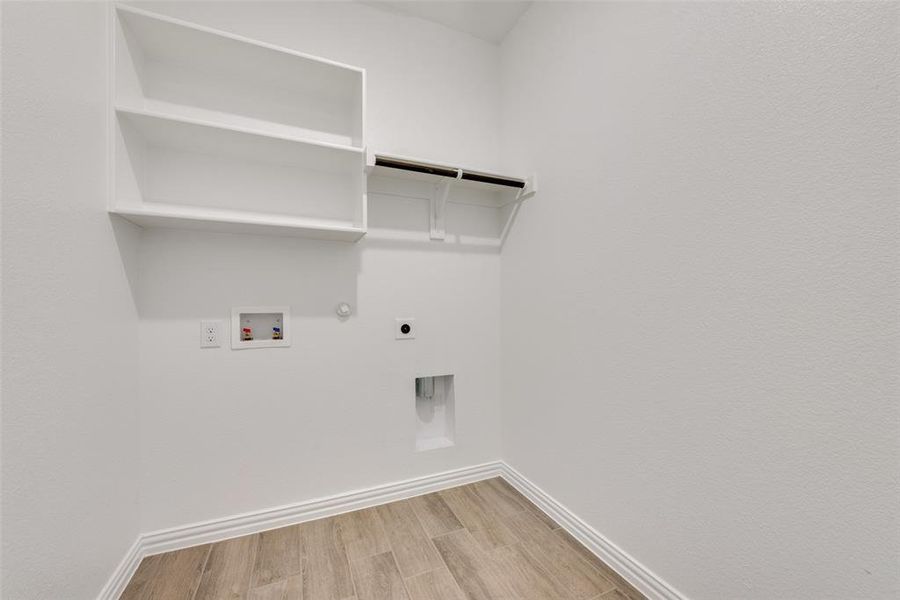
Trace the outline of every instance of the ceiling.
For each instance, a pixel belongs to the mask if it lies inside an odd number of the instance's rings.
[[[441,24],[449,28],[469,34],[494,44],[499,44],[518,21],[519,17],[530,7],[532,1],[512,0],[478,1],[410,0],[393,1],[387,0],[371,0],[364,3],[381,9],[405,14]]]

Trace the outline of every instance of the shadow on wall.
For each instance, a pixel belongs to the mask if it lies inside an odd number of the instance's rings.
[[[379,192],[369,191],[369,231],[364,240],[367,245],[438,252],[447,251],[472,253],[496,253],[500,251],[503,228],[511,209],[465,203],[466,197],[446,203],[446,238],[442,241],[430,240],[430,194],[433,188],[432,184],[422,184],[414,188],[407,185],[392,186],[392,180],[379,178],[378,183]]]
[[[206,318],[211,314],[228,314],[232,306],[290,303],[294,317],[332,317],[337,302],[357,303],[357,281],[365,248],[462,253],[499,253],[500,235],[507,214],[495,208],[451,203],[447,205],[447,239],[433,242],[429,237],[430,205],[426,199],[371,194],[369,213],[370,231],[358,244],[289,237],[248,235],[158,228],[142,230],[117,215],[109,216],[135,304],[141,318]]]
[[[427,198],[370,194],[369,211],[369,234],[358,244],[289,237],[248,235],[171,229],[141,229],[115,214],[109,216],[134,301],[141,317],[156,318],[201,318],[225,299],[230,299],[228,305],[219,307],[216,313],[226,314],[232,305],[280,304],[289,298],[295,316],[332,316],[336,302],[357,303],[356,283],[363,251],[369,247],[435,252],[474,253],[498,253],[504,224],[509,214],[507,209],[452,203],[447,204],[447,235],[444,241],[432,241],[429,236],[430,206]]]
[[[141,228],[120,217],[110,214],[109,217],[112,230],[121,259],[123,268],[129,287],[133,303],[136,309],[139,303],[139,277],[140,245],[142,237],[142,232]]]
[[[293,317],[333,317],[337,302],[356,304],[360,249],[354,244],[297,238],[157,229],[146,229],[141,246],[140,290],[138,308],[141,318],[203,318],[211,314],[229,315],[232,306],[290,304]]]

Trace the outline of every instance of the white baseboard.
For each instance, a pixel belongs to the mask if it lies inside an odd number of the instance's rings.
[[[503,464],[497,461],[416,478],[289,505],[148,533],[141,536],[142,548],[145,556],[212,542],[318,519],[411,497],[500,475]]]
[[[98,600],[117,600],[124,590],[140,563],[144,556],[141,549],[141,537],[139,536],[129,549],[98,596]]]
[[[98,600],[117,600],[125,588],[144,557],[201,544],[213,542],[344,513],[498,476],[503,470],[502,462],[497,461],[387,484],[308,501],[142,534],[119,565],[99,595]]]
[[[591,527],[567,508],[507,464],[502,463],[501,476],[509,483],[545,512],[577,540],[622,577],[651,600],[687,600],[685,596]]]
[[[98,600],[117,600],[144,557],[201,544],[213,542],[344,513],[498,476],[502,477],[553,518],[574,537],[651,600],[687,600],[679,592],[597,532],[564,506],[501,460],[478,465],[303,502],[142,534],[129,550],[99,595]]]

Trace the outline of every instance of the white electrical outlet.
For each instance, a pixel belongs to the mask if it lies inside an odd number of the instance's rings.
[[[220,335],[222,321],[218,320],[205,320],[201,322],[201,333],[200,348],[211,348],[220,347],[219,337]]]
[[[395,318],[395,339],[415,339],[416,335],[416,326],[414,318]]]

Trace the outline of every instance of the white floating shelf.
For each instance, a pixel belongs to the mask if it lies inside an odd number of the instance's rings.
[[[218,111],[189,106],[153,99],[145,99],[133,107],[128,100],[116,108],[123,110],[153,114],[164,115],[174,119],[181,119],[235,130],[253,132],[258,134],[313,143],[318,143],[356,150],[363,153],[364,148],[353,143],[353,138],[349,136],[314,130],[302,127],[283,124],[256,118],[225,113]]]
[[[116,112],[120,121],[126,120],[151,145],[177,147],[206,153],[230,155],[247,159],[295,164],[323,171],[346,172],[359,167],[364,151],[359,148],[288,135],[283,131],[277,134],[247,127],[225,126],[207,121],[154,111],[124,107],[117,107]]]
[[[200,208],[151,202],[132,208],[116,208],[109,211],[137,225],[144,227],[159,227],[237,233],[308,237],[329,240],[355,242],[365,235],[365,229],[355,226],[349,222],[332,221],[276,216],[270,214]]]
[[[446,203],[464,204],[501,209],[505,212],[505,221],[500,234],[501,240],[505,237],[519,204],[536,193],[535,177],[529,178],[497,174],[485,170],[447,165],[421,159],[370,153],[367,157],[367,189],[370,194],[377,195],[396,196],[427,200],[431,203],[430,235],[433,240],[445,240]]]
[[[523,177],[502,175],[479,169],[446,165],[427,160],[400,156],[370,153],[367,158],[367,170],[370,176],[380,179],[387,178],[436,185],[449,182],[453,185],[447,201],[468,204],[499,207],[515,201],[518,197],[531,195],[533,191],[533,179]],[[453,190],[463,190],[464,193],[454,194]]]
[[[110,211],[144,227],[171,227],[312,237],[354,241],[366,233],[366,194],[364,130],[364,70],[348,66],[126,6],[112,7],[114,64],[111,119],[112,185]]]
[[[306,136],[363,148],[365,70],[132,7],[120,5],[115,7],[116,21],[115,38],[116,96],[119,102],[175,105],[187,113],[235,124],[249,120],[306,131]]]

